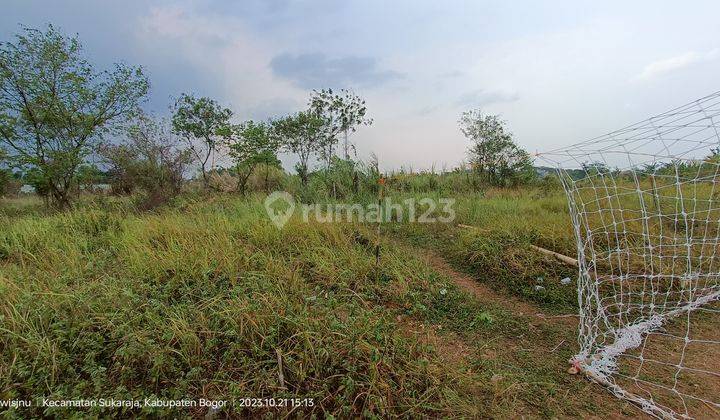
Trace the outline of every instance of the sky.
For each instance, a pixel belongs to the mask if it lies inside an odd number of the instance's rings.
[[[303,109],[313,89],[348,88],[366,99],[372,126],[360,128],[351,138],[362,160],[375,153],[383,169],[450,169],[465,160],[468,143],[456,125],[462,111],[474,109],[502,116],[519,145],[532,153],[554,149],[603,134],[720,90],[720,24],[720,2],[714,1],[461,1],[291,0],[199,1],[4,0],[0,17],[0,39],[9,41],[22,25],[39,28],[51,23],[69,34],[77,34],[85,48],[86,57],[102,69],[119,62],[142,66],[152,81],[146,109],[160,115],[167,115],[172,98],[183,92],[212,97],[234,111],[236,121],[272,118]]]

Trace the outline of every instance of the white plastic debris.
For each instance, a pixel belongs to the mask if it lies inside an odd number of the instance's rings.
[[[570,284],[571,283],[571,279],[568,277],[567,277],[560,280],[561,284],[566,285]]]

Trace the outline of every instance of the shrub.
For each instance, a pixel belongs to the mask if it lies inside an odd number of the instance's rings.
[[[139,188],[145,192],[145,198],[140,207],[151,208],[163,203],[181,192],[184,172],[190,161],[189,153],[185,150],[180,149],[166,122],[155,120],[147,116],[141,116],[127,132],[126,143],[117,145],[103,147],[101,153],[110,168],[108,172],[113,191],[117,193],[131,193],[135,188]]]
[[[0,197],[7,196],[16,196],[20,191],[22,184],[9,170],[0,170]]]

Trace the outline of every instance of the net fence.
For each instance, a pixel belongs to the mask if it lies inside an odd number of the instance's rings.
[[[577,244],[579,268],[578,295],[580,313],[579,352],[572,361],[594,380],[606,386],[619,397],[633,401],[650,414],[664,418],[720,417],[720,253],[718,249],[720,237],[720,128],[720,96],[719,92],[649,119],[594,139],[539,155],[540,159],[555,167],[566,192]]]

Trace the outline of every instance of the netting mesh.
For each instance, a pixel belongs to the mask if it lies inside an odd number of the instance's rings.
[[[580,311],[579,352],[573,361],[593,379],[605,385],[618,396],[636,402],[647,412],[659,417],[720,417],[720,263],[720,188],[717,184],[720,167],[720,136],[717,122],[720,117],[720,92],[596,139],[540,155],[542,159],[553,164],[566,191],[577,243],[579,270],[578,295]]]

